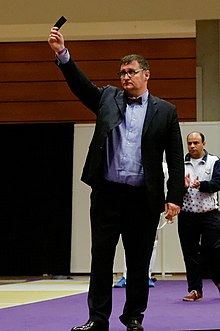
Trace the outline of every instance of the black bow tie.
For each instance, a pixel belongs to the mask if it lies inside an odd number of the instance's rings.
[[[134,103],[138,103],[138,104],[142,105],[142,97],[134,98],[136,97],[127,97],[127,104],[130,105]]]

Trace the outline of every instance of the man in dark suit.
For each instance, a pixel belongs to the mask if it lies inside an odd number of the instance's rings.
[[[64,39],[62,35],[56,28],[52,28],[48,41],[52,49],[56,52],[57,62],[71,90],[97,117],[95,130],[89,149],[81,180],[92,187],[90,212],[91,222],[92,244],[92,259],[90,283],[88,297],[89,319],[84,325],[72,328],[72,331],[90,330],[95,331],[109,331],[109,319],[112,308],[112,284],[113,264],[116,246],[121,235],[125,251],[127,270],[126,300],[120,320],[126,327],[128,331],[143,330],[142,322],[147,305],[148,297],[148,285],[147,280],[148,270],[160,214],[165,210],[168,220],[179,213],[182,202],[184,181],[184,170],[182,140],[175,106],[150,94],[147,88],[150,73],[147,61],[139,55],[130,55],[121,59],[119,75],[123,89],[112,86],[96,87],[86,76],[74,62],[64,44]],[[166,200],[164,196],[164,178],[162,166],[164,151],[170,176],[167,185],[168,190]]]

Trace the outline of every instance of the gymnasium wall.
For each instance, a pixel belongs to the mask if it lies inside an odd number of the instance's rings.
[[[0,123],[17,123],[70,121],[76,123],[89,123],[94,122],[95,118],[91,111],[84,107],[76,97],[72,95],[59,69],[54,63],[55,57],[47,42],[2,42],[0,48]],[[117,74],[119,67],[119,59],[127,54],[136,53],[141,54],[149,60],[151,71],[151,78],[149,82],[149,88],[151,93],[176,104],[179,117],[181,121],[196,121],[196,49],[195,38],[173,38],[171,39],[146,39],[124,40],[109,40],[67,41],[66,44],[75,60],[93,82],[99,86],[110,84],[121,86]]]

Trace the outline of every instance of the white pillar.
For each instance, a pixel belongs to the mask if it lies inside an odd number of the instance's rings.
[[[196,51],[197,73],[197,121],[220,121],[220,20],[202,20],[196,22]]]

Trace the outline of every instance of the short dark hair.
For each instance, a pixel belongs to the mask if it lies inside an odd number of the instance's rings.
[[[133,62],[133,61],[137,61],[139,64],[141,69],[148,70],[150,69],[148,62],[143,56],[136,54],[130,54],[132,55],[127,55],[122,58],[121,57],[120,67],[123,64],[127,64]]]
[[[194,133],[198,133],[200,136],[203,144],[204,140],[205,142],[205,138],[204,134],[198,131],[193,131],[187,135],[187,140],[188,142],[188,138],[190,134]]]

